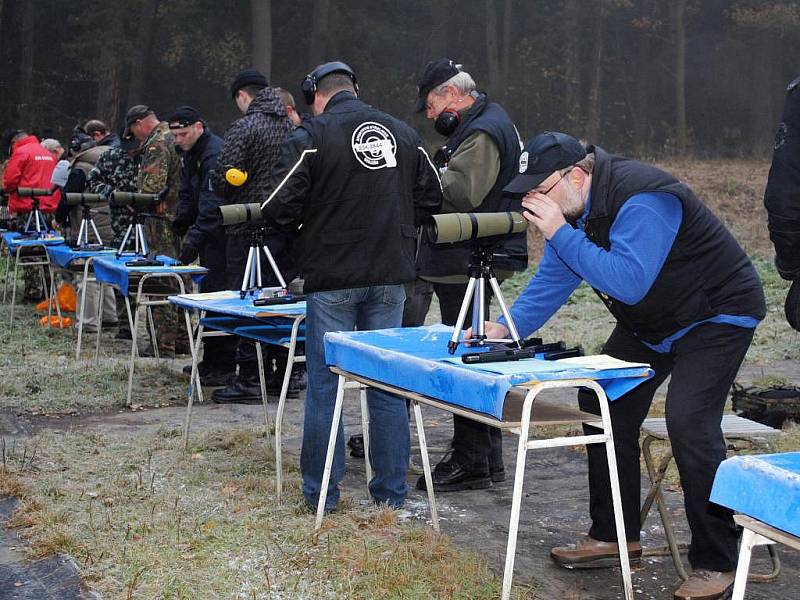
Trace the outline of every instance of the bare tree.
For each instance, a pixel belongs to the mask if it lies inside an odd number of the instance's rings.
[[[314,0],[312,11],[312,26],[311,37],[309,45],[308,61],[309,69],[325,61],[328,49],[327,43],[328,39],[329,23],[329,17],[331,0]]]
[[[485,22],[487,59],[488,83],[488,88],[491,96],[498,96],[501,92],[501,70],[499,53],[497,17],[493,0],[485,0]]]
[[[137,30],[131,60],[131,66],[130,81],[128,91],[128,105],[143,102],[142,98],[145,85],[146,71],[150,56],[150,51],[154,37],[154,31],[156,24],[156,16],[161,0],[143,0],[137,22]]]
[[[677,150],[681,153],[685,152],[688,140],[688,134],[686,110],[686,95],[685,91],[686,69],[685,61],[686,51],[685,13],[686,5],[686,0],[674,0],[671,4],[672,20],[674,32],[675,56],[675,133]]]
[[[121,78],[123,63],[115,46],[111,44],[101,44],[100,51],[96,64],[96,70],[98,87],[95,116],[102,119],[111,124],[118,122],[119,118],[121,95]],[[120,6],[120,10],[110,10],[108,25],[108,31],[110,39],[123,39],[123,14]]]
[[[271,0],[251,0],[252,42],[252,66],[260,71],[271,81],[272,30],[271,4]]]
[[[581,0],[566,0],[564,8],[564,16],[562,23],[564,30],[562,37],[565,45],[563,51],[564,81],[565,86],[564,95],[565,121],[569,129],[578,129],[578,118],[581,113],[581,79],[579,53],[580,36],[575,34],[575,29],[581,26],[582,5]]]
[[[502,88],[500,92],[500,96],[504,102],[508,97],[508,93],[510,66],[511,46],[512,24],[512,16],[513,0],[504,0],[503,27],[502,37],[501,66],[501,70],[500,79]]]
[[[441,58],[446,56],[448,52],[448,45],[449,19],[451,7],[449,0],[437,0],[439,1],[429,3],[431,29],[428,38],[428,47],[424,57],[424,62]],[[456,59],[459,57],[450,57]]]
[[[35,17],[37,4],[36,0],[29,0],[23,4],[21,35],[21,48],[19,96],[18,110],[19,116],[24,122],[32,118],[34,53],[35,43]]]
[[[592,49],[591,74],[587,115],[586,136],[592,142],[598,139],[601,129],[601,93],[604,56],[605,52],[606,10],[605,0],[599,0],[595,7],[595,17],[593,30]]]

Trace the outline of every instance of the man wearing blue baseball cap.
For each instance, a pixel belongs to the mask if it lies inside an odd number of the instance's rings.
[[[730,511],[707,501],[718,464],[726,457],[720,422],[727,394],[752,339],[755,326],[765,315],[765,300],[758,275],[741,247],[715,215],[682,183],[669,174],[638,161],[611,155],[596,145],[585,148],[577,139],[562,133],[547,132],[531,139],[520,156],[519,173],[505,188],[505,192],[521,195],[525,218],[540,231],[547,242],[537,273],[509,311],[521,336],[528,336],[542,326],[584,280],[591,286],[615,318],[617,323],[602,352],[622,360],[649,363],[655,372],[654,377],[610,404],[630,560],[638,562],[641,556],[639,512],[640,504],[639,430],[658,387],[671,375],[666,401],[667,426],[684,493],[686,513],[692,533],[689,560],[693,568],[692,576],[673,593],[677,600],[727,598],[734,580],[738,536]],[[604,567],[618,560],[610,487],[604,448],[595,444],[588,448],[591,527],[587,538],[551,551],[551,558],[561,566],[572,568]],[[581,409],[599,414],[596,396],[587,390],[579,393]],[[492,338],[508,337],[508,330],[502,320],[487,324],[486,335]],[[596,429],[585,425],[586,433],[597,433]]]

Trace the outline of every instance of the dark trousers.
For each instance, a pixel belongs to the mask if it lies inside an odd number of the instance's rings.
[[[199,252],[200,264],[208,269],[208,274],[199,282],[202,293],[220,291],[228,289],[228,275],[226,253],[226,241],[225,236],[206,244]],[[204,349],[203,362],[215,369],[224,372],[234,372],[235,366],[236,338],[229,336],[205,338],[203,345]],[[219,316],[208,312],[207,317]]]
[[[467,469],[477,474],[488,474],[490,470],[494,472],[503,470],[502,432],[498,429],[454,414],[454,430],[453,441],[454,457]],[[450,284],[434,283],[433,287],[439,301],[443,325],[455,326],[468,284]],[[488,318],[488,309],[492,294],[491,289],[486,289],[486,318]],[[472,305],[471,304],[463,328],[471,326]]]
[[[731,511],[707,501],[718,465],[727,455],[720,423],[728,393],[752,339],[754,330],[721,324],[705,324],[697,327],[675,342],[669,354],[659,354],[644,346],[630,333],[617,326],[605,344],[603,352],[623,360],[649,363],[655,372],[654,377],[617,400],[609,402],[621,491],[626,534],[629,541],[638,540],[640,533],[640,427],[647,414],[657,388],[671,374],[666,400],[667,427],[684,494],[685,510],[692,534],[689,559],[693,568],[728,572],[736,568],[738,534],[733,521]],[[605,449],[600,443],[588,447],[591,527],[589,536],[602,541],[616,541],[613,512]],[[587,389],[579,392],[579,403],[582,410],[600,414],[596,396]],[[597,433],[598,429],[584,426],[585,433]]]
[[[247,258],[250,248],[249,236],[247,232],[241,231],[227,235],[226,255],[228,288],[234,290],[240,289],[243,281]],[[236,338],[235,361],[239,368],[239,377],[244,378],[253,378],[258,377],[257,355],[254,343],[246,341],[241,338]],[[286,363],[287,353],[283,350],[277,350],[270,346],[264,346],[263,351],[267,379],[273,377],[272,361],[274,357],[278,365],[278,373],[282,376]],[[262,252],[262,281],[264,286],[276,286],[278,283],[266,258]],[[270,248],[287,283],[296,276],[295,268],[288,268],[280,263],[279,258],[280,254],[274,249]]]

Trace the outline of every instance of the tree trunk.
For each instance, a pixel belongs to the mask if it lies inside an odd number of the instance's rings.
[[[29,0],[23,6],[21,33],[21,48],[18,114],[24,127],[32,127],[30,121],[33,116],[33,80],[35,36],[35,13],[37,1]]]
[[[686,111],[685,82],[685,68],[686,38],[684,16],[685,16],[686,0],[675,0],[671,3],[672,10],[675,45],[675,102],[676,106],[675,127],[676,146],[679,153],[684,153],[687,147],[688,137]]]
[[[493,0],[485,0],[486,36],[487,63],[488,79],[488,88],[490,97],[496,97],[502,92],[501,83],[501,70],[499,54],[498,31],[497,17]]]
[[[311,68],[326,61],[327,51],[328,51],[327,42],[329,34],[329,17],[331,0],[314,0],[312,12],[312,28],[307,65]]]
[[[591,66],[591,81],[590,85],[587,116],[586,135],[589,142],[594,143],[598,140],[601,129],[601,96],[602,76],[605,48],[605,20],[606,12],[604,0],[598,0],[596,7],[592,47],[593,52]]]
[[[564,27],[563,38],[565,43],[563,60],[564,68],[564,96],[565,120],[566,128],[577,134],[581,133],[578,123],[581,112],[581,83],[579,53],[579,45],[581,36],[575,32],[581,30],[581,0],[566,0],[562,22]]]
[[[131,71],[128,92],[128,106],[142,103],[145,87],[147,68],[150,56],[150,51],[154,37],[154,30],[157,25],[156,14],[161,0],[143,0],[137,26],[137,33],[131,61]]]
[[[506,103],[509,97],[509,92],[508,88],[510,79],[509,76],[510,70],[511,48],[512,22],[512,16],[513,0],[504,0],[504,7],[501,60],[501,72],[500,79],[502,88],[500,94],[500,98]]]
[[[252,66],[257,69],[271,81],[272,28],[271,9],[271,0],[251,0],[252,40]]]
[[[447,56],[448,50],[448,34],[449,30],[448,26],[451,7],[449,0],[440,0],[429,3],[431,29],[428,41],[428,48],[423,57],[424,63],[419,65],[420,70],[427,61],[445,57],[452,58]],[[415,74],[418,78],[421,72]]]

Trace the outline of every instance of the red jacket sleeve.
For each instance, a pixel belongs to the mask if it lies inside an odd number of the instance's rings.
[[[3,189],[7,191],[15,191],[19,185],[22,175],[22,171],[25,160],[27,157],[18,152],[14,152],[10,158],[3,175]]]

